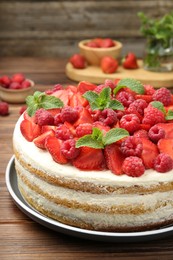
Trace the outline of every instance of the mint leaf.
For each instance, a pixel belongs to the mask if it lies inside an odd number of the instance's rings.
[[[129,134],[127,130],[120,128],[114,128],[112,129],[105,134],[105,136],[103,136],[103,141],[104,145],[107,145],[118,141],[125,137],[129,136]]]
[[[27,108],[27,112],[29,116],[33,116],[38,109],[42,108],[47,109],[60,108],[64,106],[63,102],[58,98],[54,97],[56,96],[52,96],[46,95],[46,94],[42,92],[36,91],[33,96],[28,96],[26,99],[26,103],[28,107]]]
[[[97,149],[103,149],[104,147],[103,143],[101,143],[103,142],[96,139],[92,138],[92,135],[86,135],[82,137],[77,140],[76,144],[76,148],[78,148],[84,146],[85,146]]]
[[[173,110],[168,110],[167,114],[165,118],[167,120],[173,120]]]
[[[140,94],[144,94],[145,90],[142,83],[140,81],[130,78],[123,78],[125,79],[121,79],[118,83],[115,89],[114,90],[114,94],[116,95],[120,89],[124,88],[128,88],[135,92],[136,93]]]
[[[102,131],[98,128],[94,127],[92,130],[92,135],[91,135],[93,139],[100,141],[102,141],[103,135]]]
[[[152,101],[150,104],[154,107],[156,108],[165,114],[166,112],[166,111],[162,102],[158,101]]]
[[[92,91],[89,91],[85,92],[83,96],[89,101],[91,109],[94,110],[104,110],[106,108],[110,108],[114,110],[124,110],[124,107],[121,102],[120,102],[116,100],[111,99],[111,89],[110,87],[106,87],[98,94]]]

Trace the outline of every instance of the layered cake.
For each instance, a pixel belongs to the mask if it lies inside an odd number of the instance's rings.
[[[172,149],[173,143],[173,100],[171,92],[164,87],[156,90],[150,85],[143,85],[134,79],[124,79],[115,81],[107,80],[102,84],[97,86],[88,82],[81,82],[76,86],[69,85],[65,88],[58,84],[52,89],[43,92],[36,92],[26,100],[28,107],[16,124],[13,137],[13,142],[15,158],[15,166],[17,174],[19,189],[23,197],[30,205],[43,214],[62,223],[85,229],[114,232],[116,231],[125,232],[149,230],[173,223],[173,153]]]

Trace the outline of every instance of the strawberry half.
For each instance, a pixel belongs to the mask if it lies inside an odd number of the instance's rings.
[[[156,157],[157,157],[159,153],[157,145],[152,142],[148,139],[144,138],[141,138],[142,144],[143,144],[143,148],[141,158],[143,161],[144,165],[146,169],[153,168],[154,164],[154,161]]]
[[[114,173],[114,174],[119,175],[123,174],[122,167],[123,162],[125,158],[125,157],[120,150],[118,145],[114,143],[113,144],[107,145],[104,150],[105,159],[106,159],[107,168]]]
[[[93,91],[97,86],[96,85],[86,81],[83,81],[79,82],[79,83],[77,87],[77,91],[81,93],[82,94],[86,93],[84,92],[91,90],[89,91]]]
[[[164,129],[165,131],[165,138],[169,139],[173,139],[173,123],[159,123],[156,125],[160,128]]]
[[[20,127],[20,129],[22,134],[25,138],[27,141],[31,142],[37,137],[41,134],[41,126],[40,126],[29,120],[25,119],[21,122]]]
[[[45,141],[45,146],[48,151],[51,155],[54,161],[60,164],[66,164],[68,161],[61,152],[61,146],[62,142],[59,138],[58,140],[55,136],[48,136]]]
[[[103,170],[105,164],[103,163],[105,162],[103,154],[102,149],[96,149],[89,147],[82,147],[80,148],[81,150],[79,156],[75,158],[72,162],[74,166],[82,170]]]
[[[165,138],[164,139],[160,139],[158,142],[158,145],[157,143],[160,153],[163,153],[168,154],[173,160],[173,139],[169,139]]]
[[[49,136],[55,136],[55,132],[52,130],[48,130],[50,131],[47,131],[43,133],[34,139],[33,141],[36,146],[41,149],[46,149],[45,144],[46,138]]]

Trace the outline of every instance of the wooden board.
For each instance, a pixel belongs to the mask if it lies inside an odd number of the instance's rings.
[[[141,60],[138,60],[139,68],[137,69],[132,70],[124,69],[121,65],[115,73],[111,74],[106,74],[101,71],[100,67],[92,66],[88,66],[87,68],[83,69],[75,69],[69,62],[66,66],[66,73],[67,77],[77,82],[85,80],[96,84],[100,84],[104,82],[105,79],[113,79],[120,78],[118,79],[127,78],[132,78],[136,79],[140,81],[144,84],[150,84],[154,86],[156,88],[165,87],[169,88],[173,87],[173,72],[154,72],[148,71],[143,69],[143,65]]]

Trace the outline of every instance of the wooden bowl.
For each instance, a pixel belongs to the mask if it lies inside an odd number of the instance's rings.
[[[25,103],[26,97],[33,94],[35,85],[34,82],[28,79],[27,80],[31,82],[31,86],[27,88],[12,90],[14,89],[3,88],[5,87],[0,86],[0,99],[9,103],[15,103],[13,104],[21,103]]]
[[[85,58],[89,65],[101,66],[100,65],[101,59],[105,56],[110,56],[119,60],[121,56],[122,44],[122,43],[118,41],[114,41],[115,45],[115,46],[107,48],[97,48],[89,47],[85,44],[90,41],[91,41],[89,38],[88,40],[84,40],[79,42],[78,47],[79,45],[80,52]]]

